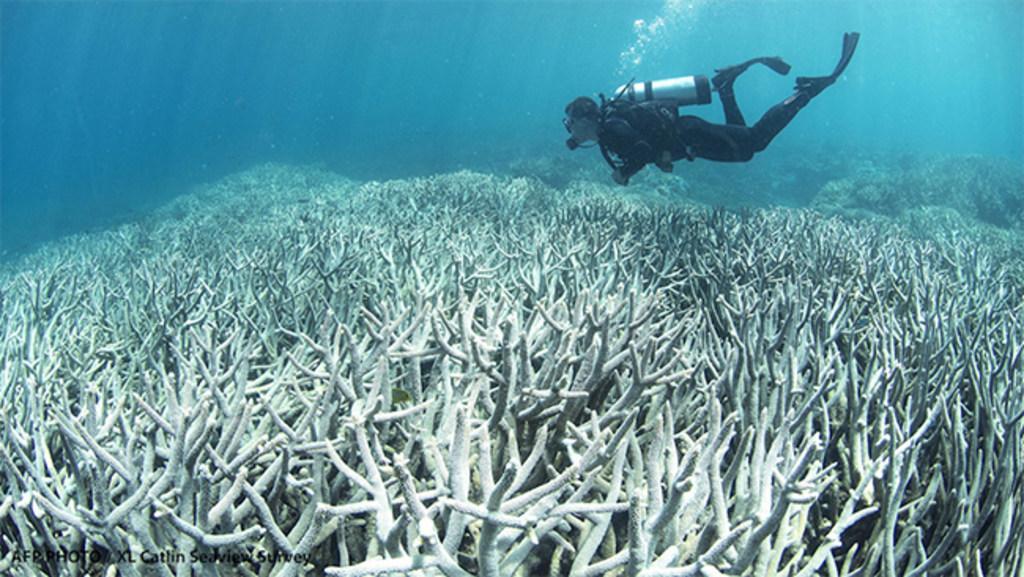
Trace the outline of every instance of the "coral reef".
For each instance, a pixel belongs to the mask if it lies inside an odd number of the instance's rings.
[[[826,183],[811,204],[816,208],[831,212],[861,214],[865,213],[897,217],[910,210],[926,207],[941,207],[954,209],[964,216],[987,224],[1005,228],[1019,228],[1024,226],[1024,173],[1019,166],[1009,161],[980,156],[938,156],[926,158],[905,157],[899,162],[879,166],[873,171],[866,171]]]
[[[676,203],[687,202],[737,209],[756,207],[761,208],[780,206],[807,207],[821,189],[831,181],[875,175],[880,171],[900,169],[908,157],[894,159],[853,148],[809,148],[805,145],[795,148],[773,147],[749,163],[716,163],[699,160],[695,162],[677,161],[671,175],[649,167],[635,175],[628,187],[615,187],[619,194],[640,194]],[[506,161],[493,163],[488,170],[503,175],[535,178],[552,187],[562,189],[577,181],[592,183],[611,184],[610,169],[596,154],[567,154],[563,151],[547,155],[533,151],[510,150]]]
[[[356,183],[322,172],[269,165],[226,180],[164,209],[159,219],[68,240],[1,272],[0,291],[0,573],[7,575],[262,575],[626,576],[1024,574],[1024,485],[1023,278],[1014,257],[954,232],[920,239],[895,222],[844,222],[809,211],[765,210],[740,214],[638,202],[579,181],[557,191],[536,180],[464,172],[403,181]]]

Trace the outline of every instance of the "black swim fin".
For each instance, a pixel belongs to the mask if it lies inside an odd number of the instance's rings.
[[[841,58],[831,76],[836,80],[842,74],[852,58],[858,43],[860,34],[857,32],[850,32],[844,34]]]
[[[725,87],[731,86],[732,82],[750,66],[754,64],[761,64],[781,75],[787,75],[792,67],[780,57],[775,56],[773,57],[763,57],[755,58],[739,64],[720,69],[716,69],[716,74],[712,79],[712,84],[715,90],[721,91]]]
[[[800,92],[806,94],[808,98],[812,98],[832,84],[841,76],[852,58],[859,40],[859,33],[856,32],[844,33],[842,53],[840,59],[832,73],[828,76],[814,77],[797,77],[795,89]]]
[[[780,75],[787,75],[792,67],[780,57],[766,57],[758,59],[758,62],[768,67]]]

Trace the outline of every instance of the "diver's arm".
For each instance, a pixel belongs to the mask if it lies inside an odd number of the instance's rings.
[[[628,179],[645,167],[650,162],[654,155],[653,150],[646,141],[637,141],[627,154],[623,155],[624,164],[620,170],[621,174],[628,183]]]
[[[650,144],[626,121],[619,119],[612,119],[605,123],[603,139],[608,144],[610,149],[623,161],[623,166],[612,176],[618,183],[624,185],[628,183],[628,179],[642,169],[647,164],[655,161],[654,151]]]

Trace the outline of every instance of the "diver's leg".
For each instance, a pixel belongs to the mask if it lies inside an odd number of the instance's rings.
[[[843,72],[851,59],[859,37],[859,33],[846,33],[844,37],[842,55],[832,74],[820,77],[801,77],[797,79],[796,92],[780,103],[770,108],[752,128],[753,143],[755,152],[759,152],[765,149],[772,140],[796,115],[810,100],[835,81]]]
[[[723,110],[725,116],[726,124],[740,126],[746,126],[745,120],[738,106],[731,83],[726,88],[718,91],[720,100],[722,104]]]
[[[722,162],[744,162],[750,160],[754,153],[754,133],[749,127],[731,124],[714,124],[695,116],[681,116],[676,123],[677,132],[680,136],[672,153],[673,159],[678,160],[682,158],[700,158]]]
[[[769,109],[751,129],[754,153],[763,151],[780,131],[789,123],[810,99],[806,94],[799,92]]]
[[[736,78],[744,72],[751,64],[762,64],[783,75],[789,72],[790,66],[779,57],[759,57],[739,64],[716,70],[716,74],[712,79],[712,85],[719,95],[727,125],[746,126],[745,120],[737,105],[733,89],[733,84]]]
[[[754,152],[759,152],[764,150],[779,132],[788,125],[797,114],[813,97],[817,92],[813,93],[807,90],[798,88],[796,92],[778,104],[770,108],[751,128]]]

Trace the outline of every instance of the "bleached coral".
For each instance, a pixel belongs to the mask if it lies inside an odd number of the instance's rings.
[[[0,476],[0,570],[12,575],[74,575],[105,568],[117,575],[638,575],[642,576],[980,573],[1010,575],[1024,571],[1024,547],[1015,536],[1024,502],[1021,279],[985,249],[957,239],[917,240],[895,225],[846,224],[807,212],[763,211],[743,215],[637,204],[577,185],[571,192],[549,190],[536,181],[467,173],[362,185],[331,179],[312,195],[302,191],[303,176],[283,166],[240,176],[253,216],[240,220],[233,184],[150,230],[128,228],[72,243],[3,278]],[[107,553],[95,567],[58,561],[24,562],[20,552],[63,548]],[[143,565],[138,555],[163,551],[182,555]],[[262,563],[241,562],[245,554],[277,556]]]
[[[1024,224],[1024,173],[1019,165],[1008,160],[979,156],[939,156],[921,159],[908,159],[904,165],[897,164],[831,181],[824,186],[812,203],[816,208],[843,213],[849,211],[897,217],[916,209],[938,207],[956,210],[964,217],[993,226],[1021,228]]]

